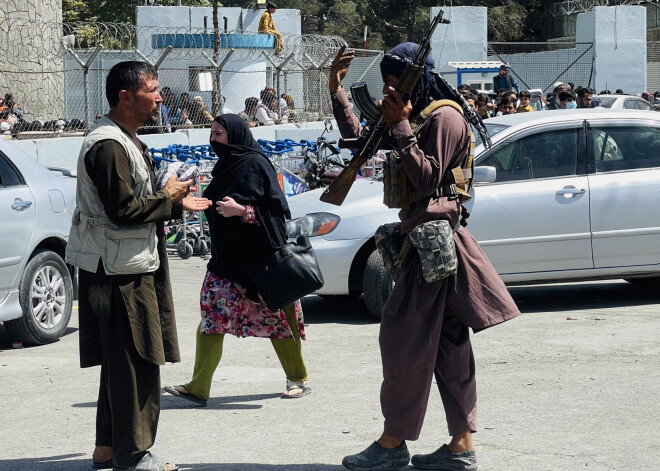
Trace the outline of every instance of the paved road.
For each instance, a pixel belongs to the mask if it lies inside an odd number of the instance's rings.
[[[642,290],[621,281],[511,288],[524,315],[473,337],[478,373],[480,431],[474,437],[481,471],[660,470],[660,313],[659,290]],[[164,394],[156,454],[180,464],[182,470],[207,471],[341,471],[341,457],[366,447],[380,433],[382,425],[378,397],[381,374],[377,339],[378,325],[367,313],[361,300],[327,302],[315,296],[303,300],[308,339],[303,348],[314,393],[297,401],[278,398],[284,387],[284,376],[268,340],[227,338],[223,360],[214,378],[212,398],[207,409],[189,408],[178,399]],[[77,353],[77,321],[75,317],[61,342],[36,348],[12,349],[4,329],[0,326],[0,424],[0,470],[73,471],[90,469],[99,368],[79,369]],[[198,294],[206,263],[198,258],[186,260],[171,259],[182,362],[162,367],[163,384],[178,384],[189,380],[194,362],[194,331],[199,320]],[[434,391],[420,440],[408,444],[412,452],[429,452],[448,439],[442,405]]]

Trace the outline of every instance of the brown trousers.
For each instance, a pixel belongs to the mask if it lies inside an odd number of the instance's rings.
[[[381,389],[381,406],[385,421],[384,432],[401,440],[416,440],[419,436],[426,412],[433,374],[435,376],[444,407],[450,436],[457,435],[467,430],[476,431],[476,396],[475,363],[469,337],[469,329],[447,309],[444,313],[435,311],[417,312],[408,310],[395,316],[383,315],[379,337],[384,377]]]
[[[100,341],[104,344],[96,421],[96,445],[113,447],[113,466],[120,468],[127,468],[136,464],[154,443],[156,435],[160,409],[160,375],[159,366],[143,359],[135,347],[125,303],[118,286],[112,282],[112,278],[104,274],[101,268],[95,275],[81,270],[80,285],[80,292],[85,293],[112,290],[107,318],[100,322]],[[93,315],[87,305],[88,301],[81,296],[80,305],[80,316]]]

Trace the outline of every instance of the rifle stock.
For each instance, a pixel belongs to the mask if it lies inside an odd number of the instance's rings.
[[[384,136],[387,130],[387,126],[380,112],[376,123],[369,127],[368,131],[357,139],[358,143],[362,145],[358,152],[348,165],[322,194],[320,199],[324,202],[336,205],[342,204],[357,176],[359,170],[374,153],[379,149]],[[432,22],[412,62],[407,64],[399,79],[397,90],[406,104],[410,97],[411,93],[414,89],[424,68],[426,60],[431,51],[430,44],[432,35],[439,23],[450,23],[443,19],[443,10],[440,10]]]
[[[358,174],[359,169],[366,163],[368,157],[357,156],[352,159],[347,167],[343,169],[339,175],[335,178],[329,186],[322,194],[320,198],[321,201],[339,206],[343,203]]]

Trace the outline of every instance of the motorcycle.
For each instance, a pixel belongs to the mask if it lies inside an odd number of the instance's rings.
[[[302,178],[304,179],[307,190],[311,190],[327,186],[338,176],[342,169],[346,167],[347,163],[341,156],[339,149],[335,147],[336,141],[328,141],[324,134],[333,130],[331,121],[329,119],[324,122],[325,128],[321,135],[317,138],[316,142],[308,141],[300,141],[306,145],[303,162],[299,165]]]

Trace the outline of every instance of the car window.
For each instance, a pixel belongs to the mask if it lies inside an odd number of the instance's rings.
[[[634,99],[624,100],[624,109],[645,110],[649,109],[648,108],[648,102],[647,102],[640,100]]]
[[[18,172],[13,166],[6,158],[5,156],[0,154],[0,187],[9,187],[14,186],[23,185],[24,183],[22,178]]]
[[[645,168],[660,167],[660,129],[637,126],[613,127],[597,126],[592,129],[593,148],[597,172],[604,172]]]
[[[601,103],[601,106],[605,108],[611,108],[616,100],[616,98],[608,97],[593,97],[599,99]]]
[[[488,132],[489,137],[492,139],[495,135],[509,127],[508,125],[494,124],[489,124],[486,119],[484,124]],[[483,143],[481,137],[475,128],[472,125],[472,129],[475,139],[475,146],[478,146]]]
[[[482,166],[492,166],[496,168],[497,172],[496,182],[512,181],[567,176],[576,174],[577,160],[577,129],[544,132],[522,137],[499,148],[478,163]]]

